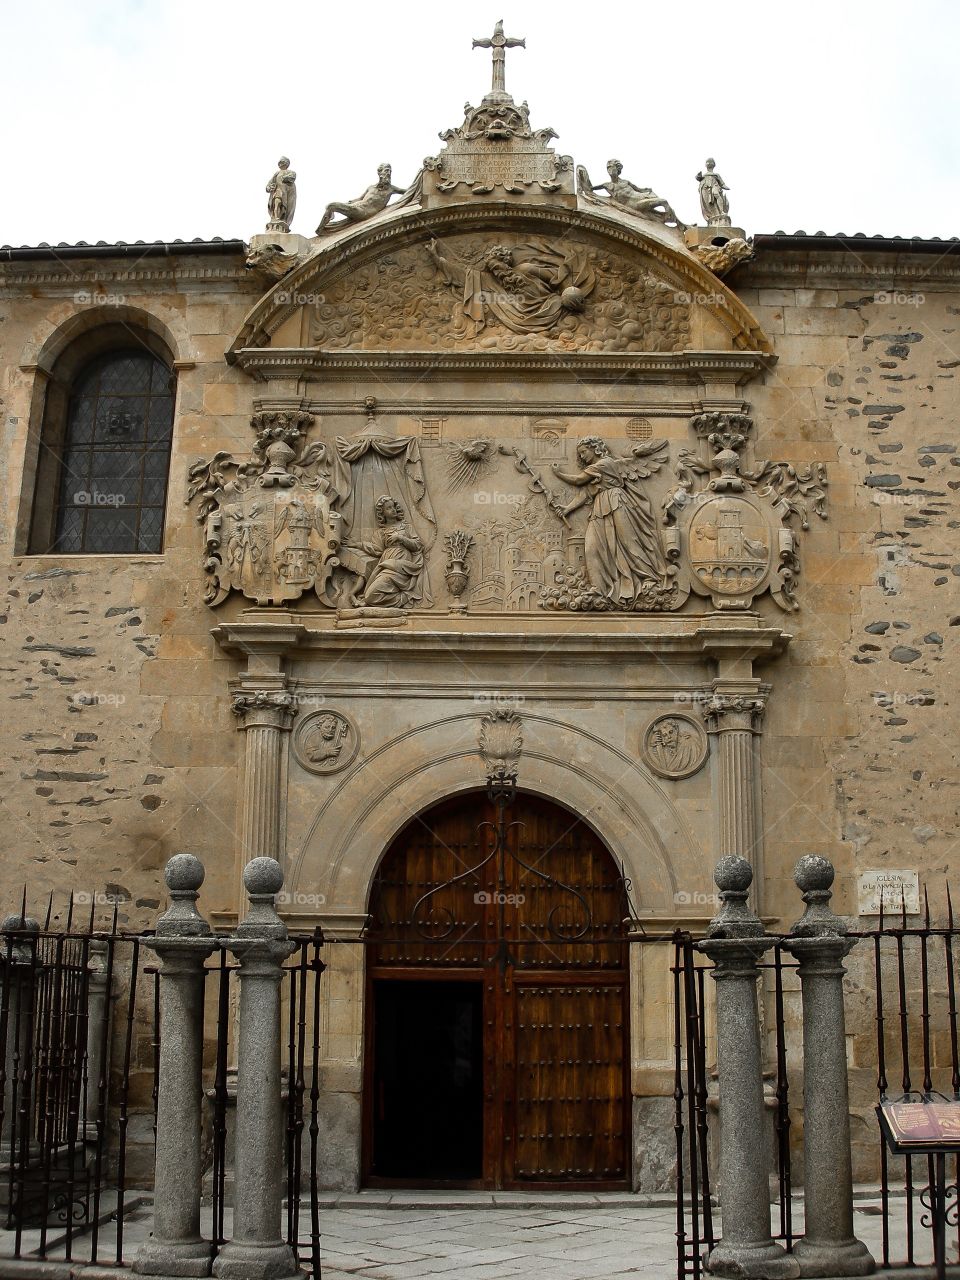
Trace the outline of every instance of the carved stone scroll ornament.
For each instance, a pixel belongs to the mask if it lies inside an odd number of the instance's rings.
[[[753,257],[754,251],[752,245],[740,237],[733,237],[718,245],[705,243],[694,246],[693,251],[702,264],[720,278],[739,263]]]
[[[498,708],[482,717],[479,739],[479,751],[484,764],[488,780],[516,783],[518,775],[520,757],[523,743],[521,718],[517,712],[508,708]]]
[[[623,166],[619,160],[611,159],[607,165],[608,181],[593,185],[586,167],[577,167],[577,187],[579,196],[588,203],[601,206],[608,204],[640,217],[673,225],[682,232],[687,227],[678,217],[668,202],[647,187],[639,187],[622,176]],[[597,190],[607,192],[607,199],[596,197]]]
[[[234,589],[263,606],[298,599],[306,590],[324,596],[340,540],[341,516],[334,508],[336,499],[330,477],[331,461],[326,444],[318,441],[305,448],[305,434],[314,420],[311,414],[295,411],[256,413],[250,421],[256,436],[252,459],[243,462],[225,451],[200,461],[190,467],[187,503],[197,503],[197,517],[204,530],[205,603],[214,607]]]
[[[793,592],[800,569],[797,530],[809,529],[809,511],[826,520],[826,473],[823,464],[813,463],[802,471],[785,462],[759,461],[752,467],[745,466],[744,455],[754,426],[750,418],[742,414],[715,412],[696,415],[691,423],[701,440],[701,453],[681,450],[676,467],[679,485],[664,501],[664,518],[677,561],[685,567],[690,588],[699,595],[711,597],[716,609],[749,609],[755,597],[768,590],[777,604],[787,612],[799,608]]]

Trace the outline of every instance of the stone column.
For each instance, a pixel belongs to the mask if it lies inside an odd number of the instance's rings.
[[[238,960],[240,986],[235,1158],[234,1235],[214,1261],[213,1274],[225,1280],[279,1280],[299,1274],[292,1250],[282,1237],[283,1142],[284,1138],[281,1069],[281,980],[284,962],[294,948],[273,903],[283,883],[283,872],[277,860],[260,856],[247,864],[242,877],[250,898],[250,910],[227,945]]]
[[[156,1125],[156,1161],[153,1236],[141,1246],[133,1268],[139,1274],[204,1278],[211,1273],[212,1245],[200,1235],[204,964],[217,945],[206,920],[198,912],[195,905],[205,873],[201,861],[189,853],[172,856],[164,870],[172,904],[158,922],[155,938],[144,940],[160,957],[160,1053]]]
[[[786,948],[799,962],[803,1012],[805,1233],[794,1249],[804,1277],[862,1276],[874,1273],[876,1263],[865,1245],[854,1236],[851,1154],[842,961],[856,941],[847,937],[847,922],[834,914],[829,906],[835,869],[827,858],[809,854],[798,861],[793,875],[807,905],[805,915],[794,925]]]
[[[714,964],[713,976],[717,985],[717,1067],[719,1082],[721,1240],[708,1255],[706,1266],[712,1275],[769,1280],[799,1276],[799,1263],[771,1238],[765,1116],[757,994],[758,962],[774,941],[764,936],[763,925],[746,902],[754,871],[744,858],[729,856],[718,861],[714,880],[720,892],[721,907],[708,929],[706,939],[697,945]]]
[[[763,691],[759,688],[749,693],[724,691],[716,688],[702,706],[708,730],[717,736],[719,781],[718,852],[721,857],[733,856],[746,858],[758,872],[761,846],[757,809],[756,737],[759,733],[765,706]]]
[[[88,1014],[86,1043],[87,1061],[87,1079],[86,1102],[82,1132],[85,1141],[93,1143],[97,1141],[98,1088],[102,1073],[109,1072],[109,1031],[104,1036],[104,1021],[109,1020],[111,1013],[107,979],[107,944],[105,940],[92,938],[89,943],[87,966]]]
[[[240,803],[240,868],[252,858],[264,855],[281,861],[284,852],[281,846],[281,787],[284,734],[290,730],[294,708],[293,695],[282,689],[253,691],[243,690],[234,693],[232,709],[239,718],[245,737],[245,744]]]
[[[15,1161],[21,1137],[20,1093],[24,1082],[19,1077],[23,1074],[30,1052],[29,1040],[29,1010],[34,999],[30,993],[31,984],[36,981],[38,920],[16,913],[5,917],[0,927],[0,962],[5,1001],[7,1005],[7,1023],[3,1070],[3,1129],[0,1144],[0,1166]],[[28,1144],[32,1144],[34,1136],[32,1129],[28,1136]],[[8,963],[8,937],[11,938]]]

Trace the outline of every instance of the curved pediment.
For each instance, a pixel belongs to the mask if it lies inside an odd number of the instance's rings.
[[[379,217],[320,244],[320,248],[276,283],[249,313],[229,355],[243,366],[256,370],[266,352],[284,353],[286,364],[316,367],[318,356],[392,355],[401,361],[418,354],[451,357],[484,355],[597,357],[654,355],[686,359],[694,352],[770,354],[771,345],[747,307],[666,228],[615,211],[521,206],[505,202],[429,210],[412,207],[385,210]]]

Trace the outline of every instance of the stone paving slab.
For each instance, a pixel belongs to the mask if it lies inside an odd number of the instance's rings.
[[[545,1280],[671,1280],[676,1276],[675,1208],[669,1196],[654,1204],[641,1204],[635,1196],[520,1196],[505,1204],[496,1203],[500,1193],[364,1193],[356,1197],[339,1196],[335,1207],[321,1207],[323,1280],[512,1280],[520,1276]],[[62,1247],[51,1249],[49,1262],[29,1261],[29,1253],[37,1248],[38,1233],[24,1234],[24,1264],[9,1264],[2,1255],[12,1252],[12,1232],[0,1231],[0,1277],[19,1276],[24,1280],[101,1280],[103,1270],[82,1266],[85,1237],[76,1239],[74,1267],[64,1263]],[[878,1202],[861,1196],[857,1201],[856,1232],[879,1257],[882,1222]],[[139,1197],[124,1224],[127,1259],[149,1234],[153,1213],[148,1197]],[[891,1222],[891,1257],[905,1258],[905,1235],[902,1213]],[[917,1262],[926,1263],[929,1255],[929,1232],[917,1231]],[[103,1237],[107,1261],[116,1239],[116,1222],[104,1222]],[[802,1232],[803,1208],[799,1198],[793,1202],[796,1232]],[[309,1206],[302,1206],[301,1233],[309,1224]],[[921,1267],[909,1273],[913,1280],[921,1280],[928,1270]],[[210,1209],[203,1214],[203,1231],[210,1235]],[[118,1268],[105,1273],[116,1280],[127,1274]],[[232,1221],[228,1211],[225,1225],[229,1236]],[[957,1259],[954,1233],[951,1260]],[[780,1211],[773,1206],[774,1223]]]

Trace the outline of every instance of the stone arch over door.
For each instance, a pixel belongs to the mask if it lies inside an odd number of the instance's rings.
[[[298,850],[291,853],[288,883],[292,891],[323,895],[326,913],[359,920],[365,917],[371,884],[383,852],[411,818],[448,796],[475,789],[484,779],[484,763],[475,745],[480,717],[467,713],[421,725],[387,741],[358,762],[332,789],[315,811]],[[644,768],[638,759],[576,724],[532,711],[524,715],[525,745],[520,778],[520,788],[566,807],[584,821],[622,864],[633,885],[634,900],[645,913],[673,917],[678,889],[709,880],[708,858],[669,793],[669,788]]]

